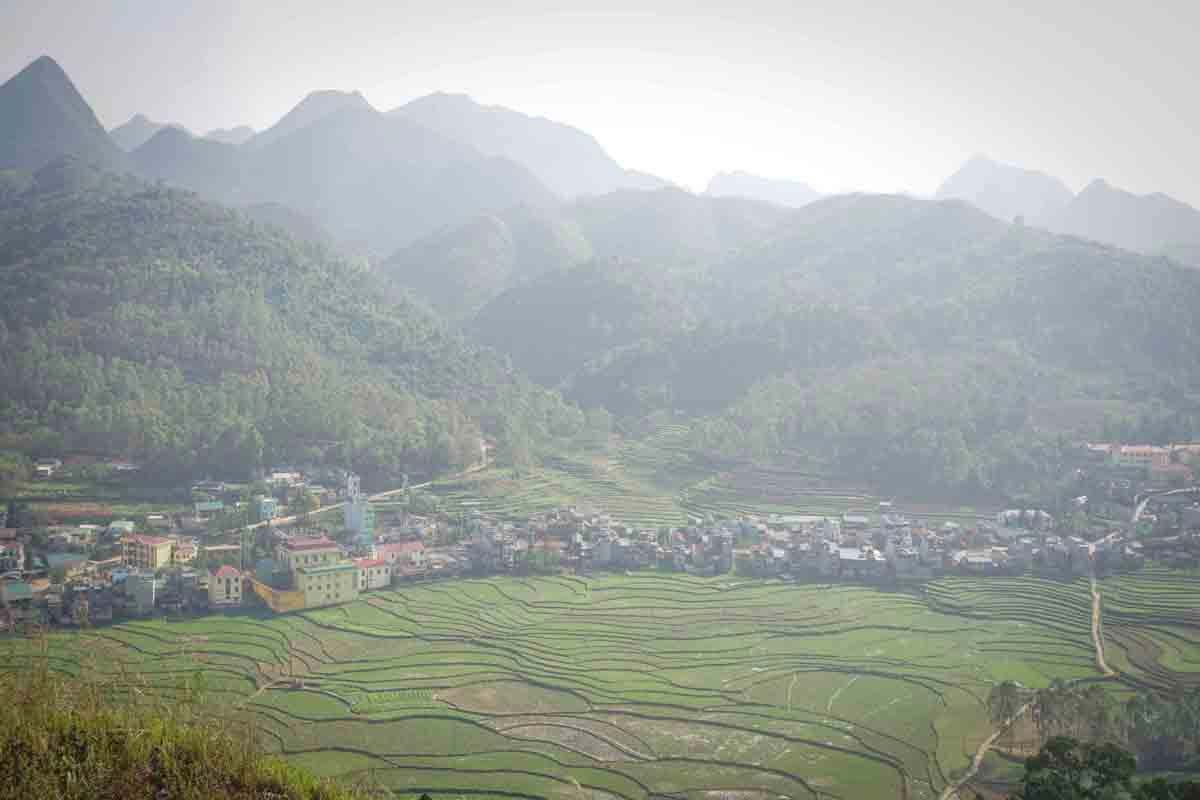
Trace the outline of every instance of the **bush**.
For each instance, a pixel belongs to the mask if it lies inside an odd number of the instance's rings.
[[[252,727],[226,726],[204,719],[182,689],[180,697],[147,702],[140,692],[60,677],[35,660],[34,666],[0,672],[0,754],[0,799],[55,798],[66,800],[359,800],[367,796],[317,779],[259,750]]]

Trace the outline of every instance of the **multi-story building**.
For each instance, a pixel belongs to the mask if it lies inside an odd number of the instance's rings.
[[[151,570],[163,569],[171,564],[174,541],[167,537],[136,535],[126,536],[123,540],[123,559],[125,564],[138,569]]]
[[[358,572],[358,584],[360,592],[380,588],[385,588],[391,584],[392,576],[391,566],[383,559],[358,559],[354,561],[354,565]]]
[[[391,567],[393,574],[399,575],[410,571],[423,569],[426,565],[424,546],[421,541],[414,540],[410,541],[378,544],[373,547],[372,552],[373,558],[384,561]]]
[[[303,567],[329,566],[342,560],[341,548],[334,542],[324,537],[308,538],[298,537],[285,540],[279,545],[277,552],[277,560],[295,580],[296,571]]]
[[[353,563],[346,561],[326,564],[298,567],[294,574],[294,589],[303,592],[305,600],[304,608],[312,608],[352,601],[358,599],[359,591],[357,569]]]
[[[239,570],[229,565],[225,565],[214,571],[210,571],[208,589],[210,607],[223,607],[240,606],[242,602],[243,576]]]

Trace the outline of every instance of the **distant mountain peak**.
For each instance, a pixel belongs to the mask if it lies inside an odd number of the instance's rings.
[[[1115,186],[1097,177],[1049,222],[1053,230],[1136,251],[1153,254],[1167,253],[1194,264],[1200,241],[1200,210],[1163,193],[1139,195]]]
[[[808,184],[801,181],[784,179],[766,178],[741,170],[717,173],[710,181],[704,194],[715,197],[739,196],[787,207],[800,208],[820,198],[821,194]]]
[[[71,155],[103,165],[114,165],[122,161],[122,153],[109,138],[90,107],[61,66],[49,56],[41,56],[0,87],[0,168],[35,170],[61,156]]]
[[[564,123],[495,105],[486,105],[463,93],[436,92],[416,99],[389,112],[387,116],[403,118],[490,156],[501,156],[522,165],[559,196],[567,198],[602,194],[624,188],[642,189],[659,188],[667,182],[622,168],[589,133]]]
[[[372,112],[376,112],[359,90],[347,91],[327,89],[313,91],[307,95],[272,127],[254,136],[248,143],[251,147],[259,147],[269,144],[331,115],[348,109]]]
[[[957,199],[967,202],[997,218],[1010,221],[1017,217],[1040,223],[1050,218],[1071,202],[1074,193],[1060,180],[1047,174],[998,161],[984,154],[974,154],[940,186],[935,196],[939,199]]]
[[[113,141],[124,151],[131,152],[141,146],[160,131],[167,128],[186,130],[181,126],[175,123],[160,123],[149,118],[144,114],[139,112],[125,123],[110,130],[109,134]]]
[[[243,144],[253,138],[257,133],[252,127],[245,125],[242,125],[229,128],[220,128],[211,130],[204,134],[203,138],[225,144],[238,145]]]
[[[48,55],[42,55],[30,63],[20,74],[27,74],[33,76],[45,76],[63,79],[69,81],[69,77],[65,71],[57,61]]]

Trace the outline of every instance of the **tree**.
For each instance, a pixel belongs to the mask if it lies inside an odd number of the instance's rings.
[[[1015,726],[1010,724],[1021,708],[1022,698],[1020,686],[1015,681],[1007,680],[993,686],[989,693],[988,700],[988,705],[991,721],[998,726],[1007,726],[1007,732],[1010,750],[1012,746]]]
[[[1057,736],[1047,741],[1038,754],[1027,759],[1021,789],[1016,796],[1020,800],[1123,800],[1135,797],[1132,779],[1136,770],[1136,762],[1133,756],[1115,745],[1109,744],[1098,745],[1082,744],[1072,738]]]

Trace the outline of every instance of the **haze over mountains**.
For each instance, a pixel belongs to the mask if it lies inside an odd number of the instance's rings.
[[[162,123],[154,121],[139,113],[125,123],[110,130],[109,135],[122,150],[130,152],[138,148],[161,130],[165,128],[171,127],[186,131],[182,126],[172,123]]]
[[[1003,220],[1021,217],[1030,224],[1144,253],[1170,256],[1200,267],[1196,252],[1200,245],[1200,210],[1162,194],[1138,196],[1111,186],[1103,180],[1095,180],[1076,196],[1060,180],[1044,174],[997,162],[976,155],[939,188],[936,197],[962,199]]]
[[[390,112],[391,116],[400,116],[418,123],[449,138],[470,146],[484,154],[508,158],[529,168],[549,189],[565,199],[606,193],[622,189],[655,189],[667,186],[667,182],[653,176],[624,169],[610,157],[593,137],[571,126],[496,106],[483,106],[464,95],[437,93],[413,101]]]
[[[705,193],[711,196],[740,196],[784,206],[798,208],[820,198],[821,194],[807,184],[799,181],[764,178],[740,171],[719,173],[710,180]]]
[[[82,318],[94,282],[106,274],[104,317],[92,320],[138,344],[112,348],[131,363],[158,356],[195,368],[200,352],[238,352],[237,370],[205,381],[254,381],[246,354],[268,346],[275,314],[279,335],[296,336],[307,316],[326,321],[322,337],[306,339],[324,382],[385,362],[416,396],[441,402],[419,387],[425,378],[450,387],[483,358],[489,380],[471,389],[477,405],[453,407],[464,431],[482,430],[507,442],[553,435],[528,398],[571,418],[554,395],[537,395],[507,365],[586,408],[604,407],[633,431],[651,420],[684,419],[697,447],[733,458],[817,445],[843,468],[912,481],[912,459],[928,465],[928,483],[1014,492],[1029,473],[1021,454],[1050,437],[1192,430],[1200,381],[1200,272],[1178,265],[1200,252],[1196,210],[1158,194],[1139,198],[1097,181],[1076,195],[1052,177],[975,157],[945,183],[936,199],[860,194],[820,197],[803,183],[721,174],[701,196],[623,169],[589,135],[568,126],[440,93],[383,114],[356,92],[314,91],[267,131],[205,137],[136,117],[116,136],[128,144],[149,133],[130,153],[122,153],[55,62],[41,58],[0,89],[0,194],[10,228],[0,238],[0,265],[19,292],[0,331],[29,327],[28,308],[60,308]],[[209,269],[220,272],[220,303],[245,280],[269,293],[250,344],[210,326],[252,324],[212,313]],[[168,318],[153,312],[139,329],[130,313],[184,296],[192,328],[164,354],[155,337],[171,337]],[[401,433],[371,420],[369,455],[384,472],[400,470],[407,457]],[[296,435],[293,422],[272,420],[271,437],[299,453],[327,426],[354,435],[322,416]],[[405,320],[423,330],[397,363],[372,332]],[[76,367],[74,323],[38,319],[39,335]],[[494,353],[477,357],[464,344],[445,351],[437,323],[413,297]],[[373,295],[344,314],[319,298],[344,273],[348,285]],[[264,283],[243,266],[212,265],[213,251],[285,264]],[[304,249],[311,243],[369,257],[370,271],[320,254],[315,273]],[[268,425],[269,414],[246,405],[234,427]],[[1149,375],[1176,388],[1149,398],[1134,390]],[[77,220],[82,233],[69,236],[38,214]],[[99,272],[88,253],[123,253]],[[336,395],[368,415],[371,397]],[[277,352],[267,371],[291,369],[288,352]],[[488,405],[501,389],[521,410]],[[161,292],[152,286],[157,254],[164,254]],[[425,440],[418,449],[428,464],[439,445]],[[186,233],[191,214],[203,221],[201,237]],[[40,401],[23,395],[9,401],[34,410]],[[53,265],[54,281],[38,278],[38,264]],[[143,182],[186,188],[200,198]],[[176,380],[155,366],[154,381]],[[116,250],[111,235],[132,239]]]

